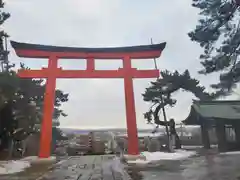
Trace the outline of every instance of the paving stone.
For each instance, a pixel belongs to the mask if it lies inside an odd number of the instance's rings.
[[[110,156],[104,155],[106,156],[85,156],[71,157],[60,166],[52,171],[52,172],[45,175],[42,180],[95,180],[115,180],[112,170],[111,166],[111,162],[114,157],[115,156]],[[122,180],[122,179],[119,175],[116,180]]]

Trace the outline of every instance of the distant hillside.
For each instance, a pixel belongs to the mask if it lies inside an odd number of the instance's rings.
[[[121,133],[127,133],[127,130],[124,128],[108,128],[104,129],[106,128],[96,129],[82,129],[66,128],[60,128],[63,132],[69,134],[67,133],[73,134],[71,133],[78,134],[86,134],[92,131],[93,132],[106,132]],[[139,132],[151,133],[152,131],[152,129],[138,129]]]
[[[86,134],[92,131],[95,132],[112,132],[118,134],[123,134],[127,133],[127,129],[125,128],[98,128],[100,129],[94,128],[82,129],[74,128],[70,128],[60,127],[60,128],[64,133],[69,134]],[[190,133],[192,134],[199,133],[200,128],[195,126],[181,126],[183,127],[177,126],[176,129],[178,132],[182,131],[186,133]],[[138,129],[138,133],[152,133],[153,129],[152,128],[150,129]],[[158,132],[165,132],[165,128],[162,128],[162,127],[158,129]]]

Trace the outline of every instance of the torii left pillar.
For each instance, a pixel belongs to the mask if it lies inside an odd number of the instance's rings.
[[[135,105],[134,94],[133,83],[132,74],[131,59],[128,57],[130,56],[125,56],[123,60],[123,69],[125,70],[124,85],[125,95],[126,113],[127,125],[128,143],[132,143],[132,145],[128,144],[128,150],[129,154],[131,154],[135,155],[139,153],[137,130],[136,121],[136,114]]]
[[[39,157],[42,158],[48,158],[50,155],[51,148],[51,144],[52,138],[48,138],[51,137],[52,137],[52,121],[54,110],[55,99],[56,79],[56,74],[53,72],[48,74],[48,78],[46,80],[46,86],[44,98],[43,121],[42,119],[41,129],[40,146],[39,153]],[[48,69],[50,69],[54,70],[57,69],[57,64],[58,60],[56,56],[50,56],[49,58],[48,65]]]
[[[18,76],[26,78],[47,78],[44,100],[44,107],[43,118],[41,128],[41,134],[39,154],[39,158],[48,158],[50,155],[52,135],[52,117],[54,108],[56,81],[57,78],[124,78],[124,83],[125,97],[128,140],[128,153],[134,155],[139,154],[135,107],[133,85],[133,78],[155,78],[159,76],[159,70],[154,69],[152,70],[137,70],[136,68],[132,68],[131,63],[131,59],[147,59],[159,57],[162,51],[165,47],[165,43],[150,45],[128,47],[110,48],[77,48],[63,47],[39,45],[33,44],[19,43],[11,41],[11,43],[16,52],[19,57],[38,58],[48,58],[48,67],[40,70],[22,70],[18,72]],[[58,59],[87,59],[87,66],[86,70],[63,70],[58,67]],[[123,68],[119,68],[118,70],[95,70],[95,59],[105,59],[109,60],[116,59],[121,59],[123,62]]]

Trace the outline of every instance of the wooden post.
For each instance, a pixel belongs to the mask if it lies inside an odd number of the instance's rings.
[[[240,147],[240,122],[235,122],[234,124],[233,122],[233,127],[235,132],[236,142],[239,147]]]
[[[216,119],[218,120],[215,120],[216,127],[216,131],[218,143],[218,148],[220,152],[223,152],[227,150],[226,132],[225,127],[224,120]]]
[[[207,125],[205,120],[199,116],[197,117],[201,120],[198,122],[201,122],[201,132],[202,142],[205,149],[210,149],[210,143],[208,129]]]

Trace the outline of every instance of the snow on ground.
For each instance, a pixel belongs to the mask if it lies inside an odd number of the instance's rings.
[[[128,163],[134,163],[138,164],[139,163],[146,164],[152,162],[164,160],[182,160],[186,159],[191,156],[195,155],[196,153],[195,151],[177,150],[176,151],[172,153],[164,152],[142,152],[141,154],[146,157],[146,160],[140,160],[140,159],[128,161]]]
[[[26,168],[30,167],[30,163],[28,161],[18,160],[14,161],[12,160],[10,161],[0,161],[0,174],[11,174],[23,171]]]

